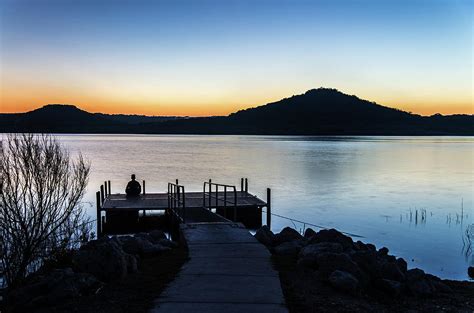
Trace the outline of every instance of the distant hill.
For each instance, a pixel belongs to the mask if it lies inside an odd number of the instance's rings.
[[[387,107],[349,95],[342,93],[335,89],[320,88],[310,90],[303,94],[294,96],[261,106],[239,111],[226,117],[198,118],[187,120],[170,121],[159,124],[149,125],[140,129],[144,132],[155,133],[233,134],[302,135],[474,135],[474,115],[456,115],[444,116],[439,114],[428,117],[418,115]]]
[[[26,113],[4,114],[0,114],[0,132],[45,132],[68,133],[132,133],[136,130],[131,126],[143,123],[153,123],[172,120],[178,117],[171,117],[114,114],[90,113],[80,109],[73,105],[55,104],[50,104]]]
[[[154,117],[122,115],[94,114],[83,111],[73,106],[51,105],[29,112],[20,114],[0,114],[0,132],[24,131],[39,132],[120,133],[195,134],[250,134],[285,135],[474,135],[474,115],[454,115],[444,116],[439,114],[428,117],[418,115],[387,107],[349,95],[340,92],[334,89],[320,88],[310,90],[303,94],[253,108],[239,111],[228,116],[195,118]]]

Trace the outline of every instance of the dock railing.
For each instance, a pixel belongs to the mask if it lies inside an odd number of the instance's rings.
[[[184,186],[176,183],[168,183],[168,208],[172,211],[172,215],[178,217],[182,223],[185,223],[186,217],[185,191]]]
[[[203,207],[209,209],[221,207],[224,209],[224,215],[227,216],[227,207],[233,207],[233,220],[236,221],[237,219],[237,190],[234,185],[230,185],[214,183],[210,180],[203,183]],[[219,192],[223,192],[223,197],[219,197]],[[212,203],[214,198],[214,206]],[[207,204],[205,203],[207,199]]]

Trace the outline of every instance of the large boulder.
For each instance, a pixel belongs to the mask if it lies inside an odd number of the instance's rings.
[[[397,258],[396,261],[397,264],[399,269],[403,272],[401,273],[406,273],[408,269],[407,262],[402,258]]]
[[[89,273],[106,282],[118,279],[121,279],[127,275],[129,269],[133,269],[135,265],[129,264],[137,261],[133,261],[135,256],[128,255],[123,250],[119,242],[115,239],[110,239],[105,236],[101,239],[95,240],[89,242],[74,253],[72,261],[74,266],[77,271],[82,272]]]
[[[135,255],[145,256],[151,256],[160,254],[171,249],[170,247],[164,246],[160,244],[151,242],[148,236],[143,235],[135,236],[125,236],[119,237],[120,242],[123,250],[127,253]]]
[[[343,253],[343,247],[339,243],[325,242],[320,243],[310,244],[301,249],[299,256],[298,265],[308,267],[316,267],[317,260],[317,256],[322,253],[326,252],[337,253]]]
[[[273,249],[274,253],[278,255],[293,256],[297,256],[300,252],[300,251],[303,246],[303,244],[301,240],[297,240],[293,241],[285,242],[277,246]]]
[[[328,277],[333,272],[337,270],[347,272],[351,274],[357,278],[360,282],[365,284],[366,280],[367,280],[364,274],[356,263],[352,261],[350,257],[346,254],[342,253],[337,253],[325,252],[317,255],[316,261],[318,270],[323,279]]]
[[[399,267],[396,262],[386,262],[386,261],[380,263],[380,268],[381,274],[384,279],[387,279],[400,282],[404,281],[405,277],[405,276],[402,271]]]
[[[282,231],[274,236],[274,245],[279,245],[285,242],[290,242],[295,240],[299,240],[303,239],[303,237],[299,232],[294,229],[289,227],[285,227]]]
[[[325,252],[337,253],[341,253],[343,252],[343,248],[341,244],[337,243],[329,242],[323,242],[321,243],[309,244],[302,249],[300,253],[300,257],[315,257],[319,254]]]
[[[380,290],[393,297],[399,296],[402,290],[402,283],[398,281],[395,281],[387,279],[381,279],[376,281],[375,286],[379,288]]]
[[[149,234],[153,241],[153,242],[158,243],[162,240],[167,239],[166,235],[163,231],[159,230],[152,230],[154,231],[150,231]]]
[[[468,274],[470,278],[474,279],[474,266],[470,266],[468,269]]]
[[[315,235],[316,233],[313,229],[309,228],[307,228],[304,233],[304,238],[309,239]]]
[[[156,243],[164,247],[173,248],[174,248],[178,247],[178,243],[167,239],[162,239],[157,242]]]
[[[254,236],[259,242],[268,247],[272,246],[274,244],[274,240],[275,236],[268,226],[265,225],[260,228],[259,228]]]
[[[359,267],[361,269],[370,276],[371,279],[374,280],[381,279],[382,277],[381,271],[381,267],[375,251],[371,250],[363,250],[361,251],[356,251],[351,254],[351,258]]]
[[[429,279],[426,276],[423,270],[415,268],[417,269],[412,269],[407,271],[406,276],[406,281],[405,283],[407,288],[412,295],[419,297],[428,297],[433,295],[436,291],[435,287],[431,283]]]
[[[337,270],[331,273],[328,278],[328,282],[331,283],[329,284],[338,290],[348,293],[352,294],[356,294],[357,292],[359,287],[359,283],[358,279],[348,272]]]
[[[324,229],[312,236],[309,242],[311,243],[332,242],[338,243],[342,245],[345,251],[346,250],[353,248],[353,239],[345,235],[334,229]]]

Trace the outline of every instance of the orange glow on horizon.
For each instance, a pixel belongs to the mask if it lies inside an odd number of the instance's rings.
[[[93,113],[149,115],[162,116],[218,116],[227,115],[239,110],[258,106],[273,102],[292,95],[279,93],[277,97],[262,97],[254,94],[237,100],[231,96],[227,99],[222,97],[208,101],[196,99],[192,102],[185,103],[177,99],[163,99],[159,101],[152,101],[146,98],[133,101],[111,99],[73,92],[67,96],[49,95],[45,89],[24,93],[11,94],[3,92],[0,96],[0,113],[16,113],[27,112],[41,107],[47,104],[69,104],[74,105],[83,110]],[[439,99],[430,102],[417,99],[413,100],[407,98],[398,100],[391,98],[384,98],[379,96],[379,100],[359,95],[360,98],[376,102],[381,105],[399,109],[417,114],[428,116],[438,113],[445,115],[456,114],[474,114],[474,107],[472,103],[466,103],[461,100],[445,102]]]
[[[254,107],[277,101],[282,98],[274,99],[270,98],[251,101],[251,104],[243,102],[235,102],[235,99],[225,102],[230,104],[225,104],[209,102],[209,104],[170,104],[148,103],[132,104],[119,101],[109,101],[101,99],[94,99],[74,100],[73,97],[42,97],[38,98],[27,95],[23,95],[16,97],[8,97],[2,94],[0,106],[0,113],[21,113],[34,110],[48,104],[69,104],[74,105],[85,111],[93,113],[150,115],[161,116],[219,116],[231,114],[240,110]],[[378,104],[398,109],[416,114],[427,116],[439,113],[444,115],[459,114],[474,114],[474,107],[472,103],[454,102],[448,105],[444,105],[439,103],[426,103],[418,104],[414,102],[401,104],[390,101],[376,101]]]

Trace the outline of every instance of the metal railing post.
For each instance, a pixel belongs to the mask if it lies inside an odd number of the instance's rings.
[[[267,188],[267,225],[270,230],[271,228],[271,189],[269,188]]]
[[[234,191],[234,222],[237,222],[237,194],[235,186],[233,187]]]
[[[213,180],[209,179],[209,194],[208,205],[208,209],[211,210],[211,206],[212,192],[212,181]]]
[[[227,217],[227,187],[224,187],[224,213],[226,219]]]
[[[183,210],[183,223],[185,223],[186,211],[185,197],[185,193],[184,186],[182,186],[182,190],[183,198],[182,202]]]
[[[104,187],[102,184],[100,187],[100,194],[101,204],[103,204],[105,199],[104,191]]]
[[[100,238],[102,234],[101,215],[101,202],[100,204],[101,198],[100,193],[98,190],[96,193],[96,197],[97,223],[97,238]]]

